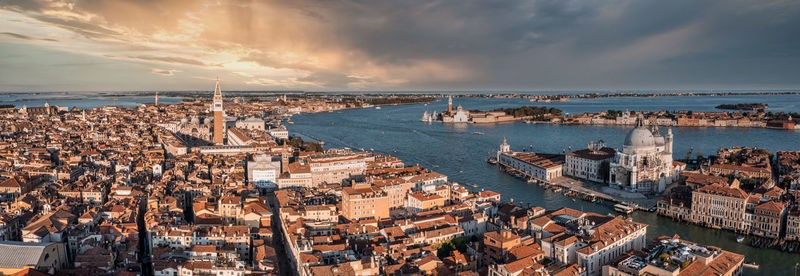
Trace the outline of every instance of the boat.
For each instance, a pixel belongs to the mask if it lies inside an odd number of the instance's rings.
[[[616,204],[613,206],[615,210],[622,213],[629,214],[633,212],[634,210],[634,208],[630,206],[623,204]]]
[[[380,106],[376,106],[375,108],[376,110],[380,110],[382,108]]]
[[[757,263],[753,262],[744,262],[743,265],[745,267],[753,269],[759,269],[759,265]]]
[[[422,116],[420,120],[421,121],[423,122],[427,122],[430,118],[430,114],[426,111],[425,111]]]
[[[473,134],[478,135],[482,135],[485,133],[477,131],[475,132],[473,132]]]
[[[744,239],[744,237],[743,236],[739,236],[740,237],[737,237],[736,241],[738,242],[736,243],[741,243]]]

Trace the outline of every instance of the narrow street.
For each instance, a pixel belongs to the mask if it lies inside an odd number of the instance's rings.
[[[141,202],[139,206],[139,210],[137,218],[138,233],[139,239],[138,254],[138,258],[141,265],[141,275],[146,276],[150,276],[154,274],[152,267],[152,262],[150,254],[150,242],[148,238],[146,226],[144,221],[144,217],[147,210],[146,206],[147,198],[145,197]]]
[[[278,213],[278,203],[273,192],[268,192],[266,196],[272,213],[272,217],[273,247],[278,257],[278,264],[277,264],[280,275],[296,275],[289,262],[288,253],[285,247],[284,234],[282,230],[280,217]]]

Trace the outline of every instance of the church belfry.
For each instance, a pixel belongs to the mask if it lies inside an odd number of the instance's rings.
[[[224,144],[224,137],[225,131],[223,103],[220,86],[220,82],[218,77],[217,77],[215,89],[213,97],[212,109],[213,115],[213,131],[212,142],[215,144]]]

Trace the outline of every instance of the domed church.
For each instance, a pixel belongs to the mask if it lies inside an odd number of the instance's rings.
[[[662,192],[666,186],[676,180],[682,167],[673,164],[673,134],[669,128],[665,136],[661,134],[657,126],[646,127],[643,119],[639,117],[634,128],[626,136],[622,151],[617,153],[613,161],[610,165],[610,182],[612,187],[623,189],[630,192],[655,193]]]

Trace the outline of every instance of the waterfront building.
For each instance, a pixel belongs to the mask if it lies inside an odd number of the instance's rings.
[[[484,123],[490,123],[509,122],[517,120],[513,115],[509,115],[502,111],[491,111],[487,112],[469,112],[469,122],[477,124]]]
[[[450,111],[449,110],[447,114],[443,114],[441,117],[442,122],[449,123],[466,123],[470,121],[470,112],[466,110],[463,109],[461,105],[459,105],[455,111],[455,112]],[[452,106],[450,108],[452,111]]]
[[[602,271],[601,267],[619,256],[624,252],[632,250],[639,250],[645,246],[646,238],[647,225],[645,224],[634,222],[630,218],[624,219],[620,217],[615,217],[605,222],[594,221],[594,225],[589,224],[581,227],[586,231],[575,244],[579,246],[585,246],[581,248],[576,247],[575,252],[577,252],[577,264],[586,270],[587,275],[600,275]],[[565,253],[569,253],[568,247],[561,247]]]
[[[791,206],[789,211],[787,212],[786,219],[786,230],[785,239],[789,241],[800,241],[800,205],[794,204],[796,205]]]
[[[715,183],[692,191],[691,220],[696,223],[705,225],[709,227],[719,228],[737,231],[746,231],[748,223],[745,220],[745,215],[746,205],[749,198],[748,194],[738,187],[733,187]]]
[[[512,152],[505,138],[498,152],[498,163],[502,165],[516,170],[528,176],[536,179],[548,181],[562,176],[562,169],[564,161],[564,155],[552,154],[541,154],[529,152]]]
[[[224,118],[223,101],[221,93],[220,86],[219,78],[217,78],[216,82],[211,111],[213,112],[213,137],[212,143],[219,145],[224,144],[225,126]]]
[[[785,205],[783,203],[771,200],[762,203],[756,206],[754,210],[754,217],[752,231],[754,235],[770,238],[778,238],[781,231],[781,225],[786,209]]]
[[[270,127],[268,130],[269,135],[278,140],[285,140],[289,138],[289,134],[288,131],[285,126],[282,125],[278,127]]]
[[[647,225],[635,222],[628,218],[606,216],[594,213],[586,213],[568,208],[562,208],[550,211],[541,216],[537,217],[531,221],[531,233],[539,242],[545,257],[553,259],[557,264],[563,265],[576,264],[586,271],[587,275],[600,275],[601,267],[609,262],[624,252],[644,248]]]
[[[686,275],[711,275],[730,276],[741,275],[745,256],[712,246],[706,246],[679,239],[677,235],[672,237],[664,236],[657,237],[654,242],[641,251],[635,251],[627,252],[606,265],[602,269],[602,275],[619,276],[633,276],[644,275],[663,276]]]
[[[591,141],[588,148],[572,152],[566,155],[563,173],[566,175],[581,179],[603,183],[607,181],[607,176],[610,168],[610,164],[616,154],[616,150],[605,146],[605,142],[601,141],[596,143]]]
[[[610,180],[611,186],[632,192],[655,193],[662,192],[666,186],[676,180],[682,169],[681,165],[673,162],[673,135],[670,128],[664,137],[655,125],[651,130],[646,127],[642,118],[640,117],[635,127],[626,136],[622,151],[618,152],[610,166]]]
[[[632,125],[636,124],[637,116],[633,115],[627,110],[626,111],[615,118],[615,123],[618,125]]]

